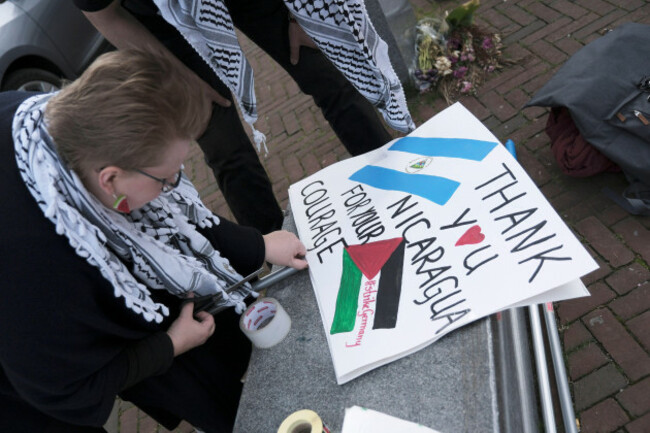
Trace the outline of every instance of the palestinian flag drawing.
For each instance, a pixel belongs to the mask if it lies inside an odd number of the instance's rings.
[[[363,275],[368,280],[366,284],[372,288],[376,287],[376,309],[374,313],[374,321],[372,329],[390,329],[396,326],[401,291],[405,242],[402,237],[364,244],[347,246],[343,252],[343,267],[340,285],[337,297],[335,313],[331,328],[330,334],[350,332],[354,329],[359,305],[359,296]],[[381,274],[377,285],[374,280],[381,270]]]

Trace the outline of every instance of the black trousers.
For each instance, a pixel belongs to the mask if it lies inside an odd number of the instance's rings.
[[[242,388],[241,379],[247,369],[251,351],[251,344],[239,328],[239,317],[232,308],[215,315],[216,330],[214,334],[203,344],[175,358],[171,368],[162,375],[148,378],[128,389],[120,393],[120,397],[133,403],[169,430],[175,429],[181,420],[186,420],[195,427],[207,433],[229,433],[233,429]]]
[[[297,65],[291,65],[288,35],[288,11],[281,0],[226,0],[234,25],[267,53],[295,80],[302,92],[311,96],[336,134],[351,155],[357,155],[376,149],[390,140],[391,136],[385,129],[374,108],[347,80],[320,51],[303,47],[300,52],[300,59]],[[243,127],[234,105],[227,108],[215,105],[210,123],[205,133],[198,141],[207,163],[213,171],[218,184],[234,216],[240,224],[252,226],[264,233],[279,229],[282,225],[283,215],[273,193],[271,182],[259,160],[258,156]],[[147,26],[175,55],[224,96],[232,98],[227,88],[200,57],[170,25],[165,31],[165,25]]]

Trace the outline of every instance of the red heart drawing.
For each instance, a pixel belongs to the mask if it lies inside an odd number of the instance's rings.
[[[465,232],[459,239],[454,246],[460,246],[470,244],[477,244],[481,242],[485,239],[485,234],[481,233],[481,229],[479,225],[474,225]]]

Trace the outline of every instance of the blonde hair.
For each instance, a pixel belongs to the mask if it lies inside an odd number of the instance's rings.
[[[211,104],[196,82],[187,76],[169,55],[158,52],[129,49],[110,52],[101,56],[75,81],[66,86],[49,100],[46,109],[46,118],[48,130],[56,145],[60,157],[80,175],[84,169],[97,169],[107,165],[113,165],[126,169],[150,166],[160,162],[160,155],[171,139],[196,139],[203,132],[211,114]]]

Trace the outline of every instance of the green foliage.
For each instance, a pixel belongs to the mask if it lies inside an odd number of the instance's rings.
[[[474,14],[480,4],[480,0],[470,0],[465,3],[459,6],[450,12],[446,18],[447,22],[451,28],[464,27],[469,26],[473,24]]]

